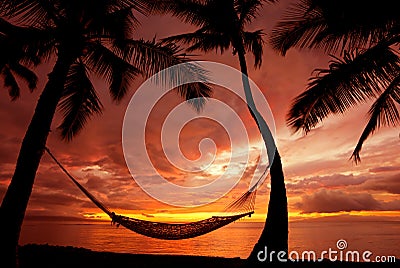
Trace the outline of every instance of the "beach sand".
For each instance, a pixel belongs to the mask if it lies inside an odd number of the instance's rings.
[[[93,267],[100,268],[105,267],[109,268],[120,267],[126,268],[131,267],[188,267],[190,268],[201,267],[219,268],[226,267],[293,267],[297,268],[302,267],[396,267],[400,267],[400,259],[395,263],[352,263],[323,261],[315,263],[311,262],[296,262],[298,263],[289,262],[285,264],[269,264],[265,263],[255,264],[248,264],[245,259],[237,258],[229,258],[198,256],[176,255],[129,254],[125,253],[101,252],[82,248],[32,244],[21,246],[19,252],[19,263],[21,268],[46,267],[58,268],[66,267],[71,268],[86,267],[84,268]]]

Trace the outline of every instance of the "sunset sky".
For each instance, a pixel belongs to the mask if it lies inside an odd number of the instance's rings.
[[[400,161],[399,150],[400,140],[398,128],[382,128],[366,142],[361,153],[361,163],[356,165],[349,159],[366,122],[367,104],[342,115],[330,117],[305,137],[300,133],[295,134],[286,126],[285,118],[293,98],[305,89],[313,69],[327,66],[329,57],[320,52],[290,50],[285,57],[279,55],[266,43],[262,68],[254,71],[252,59],[248,54],[249,75],[262,91],[270,106],[276,123],[276,141],[283,163],[288,199],[290,220],[335,215],[353,215],[368,218],[388,219],[400,215]],[[60,121],[60,113],[56,116],[47,144],[58,158],[68,169],[88,190],[116,212],[146,219],[154,219],[166,221],[193,220],[216,214],[245,190],[258,159],[257,154],[252,154],[243,179],[234,190],[213,204],[194,208],[177,208],[156,201],[139,188],[130,174],[124,159],[122,145],[122,125],[127,106],[136,89],[143,81],[139,78],[128,95],[119,105],[111,102],[105,83],[94,77],[94,83],[105,108],[103,115],[92,119],[81,134],[69,143],[60,140],[56,129]],[[48,156],[44,154],[36,179],[27,212],[27,218],[70,217],[107,219],[68,179]],[[0,91],[0,199],[3,197],[12,176],[22,138],[32,116],[37,99],[46,81],[46,76],[51,68],[50,64],[41,66],[37,70],[40,80],[37,91],[30,93],[25,87],[18,101],[11,102],[6,90]],[[146,135],[150,157],[162,174],[175,183],[184,185],[200,183],[190,180],[193,175],[178,170],[169,164],[162,152],[160,144],[160,128],[166,113],[183,100],[176,94],[168,94],[157,106],[149,121],[151,126]],[[214,170],[223,167],[226,155],[230,148],[228,136],[221,126],[207,120],[198,120],[185,125],[180,136],[180,144],[183,155],[195,161],[200,155],[197,144],[204,138],[211,138],[217,144]],[[191,26],[185,25],[175,19],[167,17],[140,18],[143,26],[137,30],[137,38],[160,38],[192,30]],[[237,112],[247,128],[251,144],[256,147],[262,144],[257,129],[244,103],[220,88],[216,88],[213,97],[226,103]],[[290,1],[281,1],[280,5],[265,5],[251,29],[263,28],[267,35]],[[253,221],[264,221],[269,193],[269,179],[259,189]],[[194,59],[220,62],[239,69],[238,59],[228,52],[223,55],[215,54],[199,55]]]

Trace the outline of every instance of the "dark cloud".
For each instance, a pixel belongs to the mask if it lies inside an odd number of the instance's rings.
[[[364,176],[354,176],[353,174],[347,175],[337,174],[327,176],[317,176],[309,178],[302,179],[302,180],[291,183],[287,183],[287,188],[289,192],[295,191],[300,192],[308,192],[312,190],[323,188],[340,188],[348,186],[358,185],[362,184],[368,180],[368,178]]]
[[[32,195],[30,199],[31,204],[35,206],[42,206],[40,205],[49,206],[53,205],[64,206],[74,206],[78,205],[82,203],[82,199],[80,199],[75,196],[67,195],[61,192],[57,192],[47,193],[35,191]]]
[[[295,207],[305,213],[311,213],[315,212],[322,213],[327,213],[347,211],[367,211],[390,210],[400,210],[400,200],[385,202],[376,200],[370,193],[349,193],[338,190],[329,190],[323,189],[311,194],[302,196],[302,201],[295,204]]]
[[[322,188],[327,189],[344,189],[347,191],[366,191],[364,190],[379,192],[383,192],[393,194],[400,194],[400,174],[384,173],[385,174],[373,175],[375,174],[355,175],[351,174],[349,175],[335,174],[327,176],[318,176],[307,178],[293,182],[287,182],[286,184],[289,195],[296,195],[313,192]]]
[[[12,178],[13,174],[11,170],[4,169],[0,171],[0,182],[3,181],[8,181]],[[1,169],[1,165],[0,167]]]
[[[114,190],[110,185],[109,180],[100,178],[99,176],[93,175],[87,175],[86,177],[87,181],[84,185],[84,187],[92,192],[96,192],[104,194],[108,194]],[[119,187],[121,187],[120,184]]]
[[[27,214],[24,219],[28,221],[58,221],[56,222],[65,221],[81,221],[86,219],[85,217],[81,217],[63,216],[56,216],[42,215],[44,216],[39,215],[35,215]]]
[[[74,193],[77,188],[67,176],[58,169],[58,167],[52,167],[48,168],[44,166],[41,166],[38,171],[36,177],[35,182],[35,186],[39,190],[54,191],[58,191],[62,190],[65,193]]]
[[[369,169],[369,172],[377,173],[381,172],[385,172],[398,171],[400,170],[400,166],[381,166],[383,167],[378,167]]]
[[[391,193],[392,194],[400,194],[400,173],[391,176],[379,177],[371,176],[371,178],[367,181],[361,185],[361,188],[367,190],[371,190],[375,191]]]

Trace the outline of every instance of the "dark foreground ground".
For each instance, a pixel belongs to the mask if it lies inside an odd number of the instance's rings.
[[[333,262],[327,261],[315,263],[303,262],[280,264],[269,264],[265,263],[259,264],[251,264],[240,258],[227,258],[194,256],[161,255],[139,254],[132,254],[105,252],[97,252],[82,248],[53,246],[45,245],[26,245],[20,248],[19,255],[20,268],[31,268],[44,267],[61,268],[65,267],[72,268],[89,267],[101,268],[105,267],[110,268],[119,267],[123,268],[146,267],[186,267],[190,268],[201,267],[219,268],[226,267],[291,267],[295,268],[312,267],[336,268],[337,267],[396,267],[400,268],[400,259],[395,263],[355,263]]]

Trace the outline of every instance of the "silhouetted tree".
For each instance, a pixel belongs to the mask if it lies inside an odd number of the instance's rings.
[[[267,149],[270,162],[271,189],[266,222],[262,233],[248,259],[257,261],[257,253],[267,245],[269,251],[282,251],[287,252],[288,246],[288,217],[286,192],[280,156],[271,135],[270,130],[264,119],[257,109],[252,95],[248,77],[248,70],[245,53],[250,52],[254,57],[254,68],[261,68],[264,42],[262,30],[246,31],[246,27],[257,17],[258,13],[264,2],[274,2],[276,1],[248,0],[173,0],[170,5],[169,12],[183,21],[199,28],[194,32],[181,34],[163,39],[168,43],[175,43],[186,44],[189,52],[197,50],[205,52],[215,51],[223,53],[231,48],[234,55],[238,55],[242,76],[242,80],[248,108],[259,129]]]
[[[334,56],[327,69],[316,69],[316,76],[312,77],[305,92],[296,97],[288,114],[288,124],[296,131],[303,130],[307,133],[329,115],[344,113],[350,108],[372,100],[374,101],[368,113],[369,119],[353,152],[351,157],[357,164],[360,160],[360,153],[364,141],[379,128],[386,125],[398,126],[400,122],[399,110],[395,103],[400,104],[400,60],[399,56],[400,34],[400,18],[395,1],[383,0],[379,2],[358,0],[347,1],[343,0],[302,0],[290,6],[283,19],[277,24],[272,33],[271,40],[273,47],[283,55],[291,48],[308,49],[322,49],[331,54],[335,53],[341,56]]]
[[[95,74],[108,82],[110,95],[115,102],[119,102],[126,94],[132,81],[139,75],[147,76],[165,68],[180,63],[187,62],[188,58],[180,54],[178,47],[171,45],[162,45],[154,40],[150,41],[132,39],[132,31],[140,25],[133,12],[146,15],[155,7],[150,0],[104,0],[100,1],[90,0],[73,1],[69,0],[15,0],[0,2],[0,71],[12,99],[19,97],[19,87],[16,77],[20,77],[27,81],[30,89],[35,89],[37,80],[36,76],[28,67],[34,67],[41,63],[50,63],[54,65],[47,82],[39,99],[33,116],[22,142],[15,170],[1,205],[0,216],[1,267],[12,267],[17,265],[16,254],[21,227],[34,182],[35,177],[57,107],[64,117],[58,128],[63,139],[70,140],[80,131],[91,116],[101,113],[103,107],[91,82],[90,75]],[[192,102],[198,109],[211,91],[206,84],[199,83],[178,88],[181,95],[187,99],[201,97],[200,101]],[[196,66],[189,66],[192,71]]]

